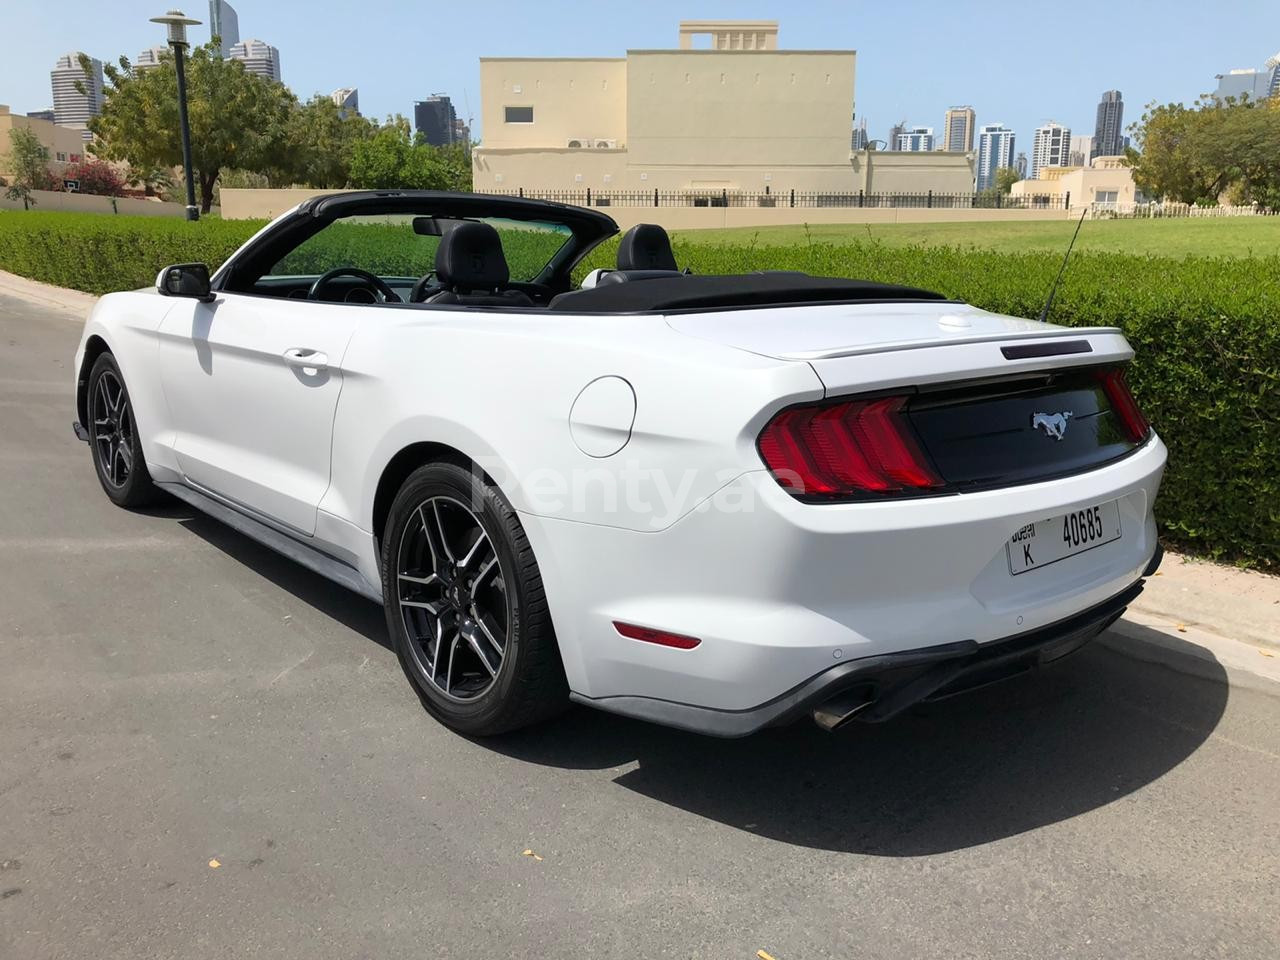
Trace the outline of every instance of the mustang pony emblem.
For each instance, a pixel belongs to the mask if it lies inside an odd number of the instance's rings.
[[[1073,411],[1063,411],[1055,414],[1033,413],[1031,421],[1032,429],[1042,428],[1048,436],[1059,441],[1063,440],[1067,429],[1068,421],[1073,415]]]

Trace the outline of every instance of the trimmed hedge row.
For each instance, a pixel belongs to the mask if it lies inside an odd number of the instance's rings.
[[[1280,570],[1280,257],[1184,260],[1104,254],[1075,254],[1056,297],[1051,320],[1068,325],[1121,327],[1138,353],[1129,378],[1144,409],[1170,448],[1170,463],[1157,512],[1165,540],[1185,551]],[[207,220],[193,225],[184,221],[35,212],[0,213],[0,269],[94,293],[150,285],[162,264],[202,260],[215,268],[261,224],[256,222]],[[1056,254],[1009,255],[974,249],[886,246],[878,243],[810,244],[783,246],[683,244],[676,238],[676,259],[700,273],[734,273],[760,269],[796,269],[820,275],[851,276],[930,288],[996,312],[1036,317],[1061,261]],[[401,257],[371,233],[358,235],[360,256],[390,268]],[[544,250],[531,240],[513,254],[515,275]],[[595,251],[576,273],[612,263],[616,242]]]

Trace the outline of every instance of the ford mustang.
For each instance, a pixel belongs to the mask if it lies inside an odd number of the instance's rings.
[[[76,358],[76,435],[88,443],[101,487],[116,505],[133,508],[170,494],[384,607],[388,630],[406,674],[430,714],[465,734],[498,734],[549,717],[571,701],[704,733],[735,737],[810,714],[825,728],[888,719],[908,707],[1026,671],[1079,649],[1122,613],[1160,561],[1152,510],[1167,454],[1124,382],[1133,351],[1116,328],[1071,329],[987,312],[922,289],[783,271],[708,276],[681,271],[662,228],[640,224],[620,239],[615,270],[575,271],[589,251],[619,230],[603,212],[532,200],[426,192],[355,192],[311,198],[266,226],[211,275],[203,263],[165,267],[153,289],[105,295],[88,317]]]

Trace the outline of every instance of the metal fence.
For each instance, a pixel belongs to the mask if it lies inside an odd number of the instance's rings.
[[[1095,203],[1091,205],[1090,217],[1097,219],[1147,219],[1170,218],[1207,218],[1253,216],[1276,216],[1278,211],[1254,205],[1221,205],[1201,206],[1182,203],[1145,202],[1141,203]]]
[[[589,189],[578,191],[516,190],[491,191],[501,195],[553,201],[586,207],[646,207],[819,208],[952,209],[967,208],[1065,210],[1070,209],[1070,194],[1013,196],[991,191],[978,193],[912,192],[872,193],[863,191],[851,192],[786,191],[782,192],[702,191],[596,191]]]

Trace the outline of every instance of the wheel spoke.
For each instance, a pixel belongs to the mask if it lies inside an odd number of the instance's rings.
[[[455,632],[449,648],[449,654],[444,691],[447,694],[451,692],[451,685],[453,670],[454,657],[461,634],[460,630]]]
[[[117,466],[118,462],[118,447],[117,442],[113,439],[110,446],[109,463],[109,476],[112,484],[119,485],[120,481],[118,478]]]
[[[472,591],[473,596],[479,589],[491,571],[498,567],[498,560],[496,554],[480,571],[476,576],[473,582]]]
[[[441,558],[438,550],[422,505],[416,511],[421,525],[422,533],[431,557],[433,573],[438,572],[441,567]]]
[[[406,607],[425,610],[434,616],[439,617],[443,611],[445,606],[444,601],[420,601],[401,599],[399,602],[402,607]]]
[[[442,583],[441,579],[437,574],[433,573],[425,577],[419,577],[404,573],[397,574],[398,579],[420,585],[427,586]]]
[[[464,569],[469,569],[477,557],[482,546],[487,545],[489,539],[482,527],[476,540],[466,553],[461,561],[459,561],[459,566]]]
[[[480,644],[474,633],[466,633],[462,635],[466,641],[490,676],[491,677],[496,676],[496,668],[490,664],[488,658]]]
[[[489,643],[493,648],[500,658],[504,655],[504,643],[499,643],[494,634],[484,620],[483,615],[477,614],[475,617],[475,621]]]
[[[432,508],[432,512],[435,522],[435,531],[438,537],[439,546],[444,554],[451,564],[456,564],[457,562],[448,544],[445,534],[443,522],[440,514],[438,498],[431,501]]]

